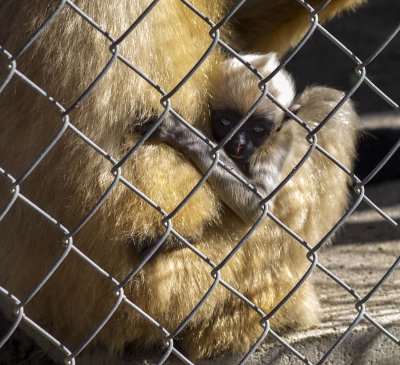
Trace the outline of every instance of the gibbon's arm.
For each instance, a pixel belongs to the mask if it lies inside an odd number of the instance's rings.
[[[259,205],[261,200],[259,196],[222,167],[217,165],[207,180],[211,185],[226,205],[230,208],[245,222],[251,224],[255,223],[262,213],[262,209]],[[149,139],[166,143],[180,151],[192,161],[204,175],[214,160],[210,155],[210,151],[206,146],[197,136],[181,123],[170,118],[166,118],[150,137]],[[276,152],[272,158],[264,159],[255,163],[249,169],[248,176],[244,175],[235,164],[229,156],[222,150],[219,151],[221,160],[228,166],[236,167],[234,171],[249,182],[264,197],[275,188],[279,181],[281,168],[288,152],[281,149]],[[140,132],[149,129],[152,124],[152,121],[142,125]]]
[[[303,5],[296,1],[290,0],[276,0],[272,1],[262,0],[247,0],[234,15],[231,21],[236,42],[235,46],[243,53],[247,52],[256,53],[276,52],[281,56],[285,54],[298,44],[298,43],[311,26],[310,19],[310,14]],[[319,23],[324,23],[347,10],[354,10],[368,1],[366,0],[333,0],[318,13],[318,19]],[[320,6],[323,2],[322,0],[307,0],[307,3],[315,9]],[[230,0],[233,6],[234,1]]]

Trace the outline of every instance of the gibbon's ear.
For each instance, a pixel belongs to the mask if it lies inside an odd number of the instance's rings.
[[[293,104],[288,107],[288,108],[293,114],[297,115],[298,111],[302,108],[302,105],[298,103],[293,103]],[[290,120],[290,116],[286,114],[285,115],[280,125],[277,127],[276,132],[279,132],[282,128],[285,123]]]
[[[292,113],[296,115],[299,110],[301,109],[302,105],[297,103],[293,103],[289,108],[289,109]]]
[[[285,54],[297,44],[311,26],[310,13],[302,5],[295,1],[291,0],[276,0],[272,1],[262,0],[247,0],[233,17],[231,23],[236,41],[235,45],[240,52],[256,52],[263,53],[272,51],[276,52],[281,56]],[[368,1],[366,0],[336,0],[331,2],[318,13],[318,19],[321,24],[333,18],[346,10],[353,10]],[[322,2],[322,0],[309,0],[307,1],[315,10]]]

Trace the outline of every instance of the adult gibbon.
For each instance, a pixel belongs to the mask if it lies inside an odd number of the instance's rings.
[[[74,246],[118,280],[123,280],[140,262],[146,249],[151,249],[165,231],[161,213],[119,181],[99,209],[84,225],[79,224],[115,180],[111,162],[79,137],[78,129],[118,162],[141,137],[132,131],[132,122],[141,124],[163,111],[162,95],[125,64],[133,65],[167,92],[172,91],[206,51],[212,41],[209,35],[210,26],[181,1],[161,0],[117,47],[127,62],[114,61],[105,75],[82,101],[79,97],[97,77],[112,57],[110,35],[118,40],[149,5],[145,0],[79,0],[68,2],[28,49],[22,48],[29,37],[59,5],[59,1],[21,0],[0,3],[0,46],[16,57],[17,69],[46,92],[43,96],[15,74],[0,96],[0,167],[17,179],[21,193],[71,232]],[[73,249],[48,281],[24,307],[25,313],[73,351],[86,340],[115,303],[115,287]],[[188,315],[214,282],[210,266],[184,246],[177,247],[170,234],[162,248],[123,289],[127,297],[171,332]],[[309,266],[304,248],[270,220],[261,226],[221,271],[221,277],[267,313],[291,290]],[[65,232],[18,198],[0,224],[0,284],[23,301],[65,250]],[[347,176],[322,156],[314,153],[298,173],[275,198],[275,215],[310,244],[317,242],[337,221],[347,202]],[[192,357],[211,356],[225,351],[242,352],[251,346],[263,330],[255,311],[219,284],[177,339]],[[296,0],[250,1],[222,30],[223,38],[237,50],[258,51],[277,50],[281,55],[291,48],[308,27],[308,13]],[[180,203],[202,176],[191,160],[167,144],[148,141],[121,168],[122,176],[168,213]],[[172,227],[216,263],[220,263],[250,228],[223,203],[210,184],[206,183],[171,221]],[[197,128],[209,132],[209,91],[215,68],[228,56],[217,47],[200,67],[170,99],[171,107]],[[91,344],[118,354],[130,343],[143,349],[163,344],[161,332],[123,302]],[[274,328],[305,326],[314,323],[317,304],[311,285],[306,284],[270,320]],[[355,132],[352,126],[347,126],[347,137],[337,146],[331,135],[336,133],[335,124],[349,117],[344,106],[318,136],[320,144],[347,166],[352,166]],[[192,4],[216,24],[234,4],[231,0],[208,1],[196,0]],[[286,175],[308,149],[299,126],[298,139],[282,172]],[[344,9],[357,6],[362,0],[334,0],[320,14],[320,19],[328,19]],[[317,124],[338,100],[337,95],[329,95],[318,112],[300,115],[310,125]],[[31,171],[29,167],[66,123],[66,115],[71,124],[43,160]],[[0,178],[0,203],[4,205],[11,197],[13,189],[5,178]],[[103,35],[77,13],[72,6],[79,7],[108,33]],[[3,81],[9,71],[7,55],[3,54],[0,77]],[[306,92],[302,97],[311,106],[314,95]],[[310,1],[316,7],[320,1]]]

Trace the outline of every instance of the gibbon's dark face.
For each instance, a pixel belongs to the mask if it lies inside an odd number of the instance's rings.
[[[233,160],[239,164],[247,162],[256,150],[261,147],[277,128],[276,124],[271,120],[259,115],[253,114],[229,141],[224,146],[225,151]],[[220,142],[234,127],[241,119],[243,116],[232,110],[212,110],[211,115],[211,124],[213,136],[217,142]]]

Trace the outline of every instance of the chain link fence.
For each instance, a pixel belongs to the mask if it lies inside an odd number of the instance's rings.
[[[388,222],[395,230],[399,229],[398,223],[389,216],[366,195],[364,187],[382,168],[400,146],[400,139],[392,148],[385,158],[376,166],[371,166],[371,172],[362,181],[318,144],[318,133],[338,110],[356,91],[361,85],[366,85],[395,110],[399,112],[399,105],[377,86],[367,75],[368,66],[400,31],[400,25],[389,34],[369,57],[362,60],[330,33],[319,21],[318,15],[331,1],[325,1],[315,10],[306,1],[296,0],[309,12],[310,28],[298,45],[282,60],[278,68],[266,79],[220,37],[220,30],[246,1],[240,1],[216,24],[187,0],[180,0],[194,15],[209,26],[210,46],[186,76],[170,92],[164,90],[120,53],[119,45],[146,17],[157,6],[158,0],[153,1],[121,37],[116,38],[70,0],[62,0],[54,12],[37,28],[17,51],[11,52],[0,44],[0,50],[7,63],[7,75],[0,83],[0,92],[6,89],[13,79],[18,78],[46,100],[50,107],[56,107],[61,121],[59,131],[45,148],[22,175],[14,176],[0,166],[0,173],[9,184],[10,198],[0,211],[1,221],[19,200],[53,225],[64,237],[64,250],[48,272],[26,297],[20,298],[7,288],[0,286],[0,295],[13,306],[15,318],[11,327],[4,333],[0,333],[0,348],[6,343],[23,322],[46,341],[55,345],[65,356],[65,364],[75,364],[76,358],[96,337],[123,302],[162,333],[165,340],[165,350],[158,360],[158,364],[163,364],[174,355],[184,364],[193,364],[175,345],[174,340],[189,323],[218,286],[223,286],[259,316],[262,334],[238,363],[243,364],[249,360],[256,349],[264,342],[275,339],[291,352],[292,356],[307,364],[312,364],[305,353],[301,353],[286,341],[284,337],[270,327],[270,319],[296,292],[315,270],[319,270],[347,292],[352,298],[358,314],[350,325],[316,363],[321,364],[335,357],[335,351],[364,319],[368,321],[396,344],[400,345],[400,339],[383,326],[368,313],[368,302],[392,274],[400,262],[400,257],[389,267],[384,275],[369,291],[367,295],[362,296],[318,260],[318,252],[362,202],[366,203]],[[264,209],[261,217],[222,262],[213,262],[172,227],[171,220],[185,205],[207,180],[212,171],[219,165],[234,175],[250,188],[252,187],[222,163],[218,152],[244,123],[264,97],[278,103],[268,91],[268,81],[280,70],[284,68],[315,32],[320,32],[353,62],[357,81],[345,96],[317,127],[313,129],[288,110],[284,109],[306,132],[306,138],[310,145],[308,152],[293,170],[268,197],[260,196]],[[51,97],[41,86],[34,82],[18,68],[18,60],[35,42],[41,34],[66,7],[78,14],[81,19],[99,32],[110,45],[110,60],[98,76],[73,104],[67,107]],[[122,159],[117,160],[75,127],[70,115],[93,90],[114,64],[119,62],[123,63],[155,89],[159,94],[164,111],[152,128],[130,150]],[[247,114],[227,136],[217,146],[196,130],[172,108],[170,99],[193,75],[216,47],[220,47],[247,66],[260,80],[262,95]],[[67,131],[73,133],[110,164],[114,180],[97,203],[75,227],[69,229],[28,198],[21,187],[22,182],[27,179]],[[215,160],[205,175],[181,203],[170,213],[166,212],[123,176],[120,169],[136,152],[168,115],[172,115],[191,130],[211,148]],[[165,231],[161,238],[147,251],[142,260],[123,281],[117,280],[74,245],[74,237],[91,219],[109,197],[118,184],[122,184],[161,214]],[[70,254],[77,255],[113,285],[116,295],[114,304],[90,335],[76,348],[69,348],[51,333],[24,313],[25,305],[32,300]],[[225,281],[221,271],[243,245],[264,218],[271,219],[306,249],[310,267],[298,283],[276,306],[270,313],[265,313],[240,292]],[[313,247],[282,222],[268,210],[268,202],[293,176],[313,153],[321,153],[350,177],[357,199],[323,239]],[[159,250],[169,235],[173,235],[184,246],[208,265],[213,282],[206,294],[174,330],[169,331],[127,297],[123,291],[126,286]]]

